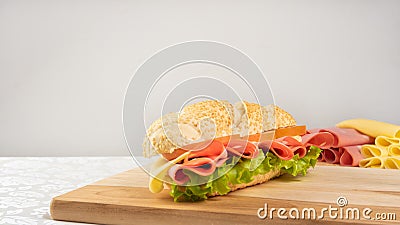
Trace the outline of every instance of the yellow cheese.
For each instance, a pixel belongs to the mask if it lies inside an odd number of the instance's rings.
[[[339,123],[335,126],[342,128],[352,128],[357,130],[360,132],[372,137],[383,136],[400,138],[400,126],[382,122],[373,120],[363,119],[352,119],[350,120],[346,120]]]
[[[392,145],[388,147],[388,154],[392,156],[400,156],[400,145]]]
[[[396,157],[388,157],[384,162],[384,167],[387,169],[400,169],[400,157],[398,156]]]
[[[400,169],[400,156],[384,156],[382,157],[372,157],[361,160],[359,164],[360,167],[381,168],[388,169]]]
[[[357,130],[360,132],[372,137],[375,137],[375,145],[363,145],[361,149],[361,153],[365,158],[360,161],[359,166],[362,167],[380,168],[393,169],[400,169],[400,126],[382,122],[372,120],[362,119],[353,119],[349,120],[343,121],[336,125],[337,127],[346,128],[352,128]]]
[[[292,136],[293,138],[300,142],[302,142],[302,137],[298,135],[294,136]]]
[[[387,149],[374,145],[363,145],[361,148],[361,154],[366,158],[374,157],[378,157],[387,156],[388,154],[388,153]]]
[[[153,193],[157,193],[161,192],[164,188],[164,183],[162,180],[165,176],[169,168],[171,167],[182,160],[187,156],[188,156],[190,152],[186,152],[175,159],[171,161],[166,160],[162,158],[159,158],[153,165],[150,174],[149,186],[149,190]]]
[[[359,162],[359,166],[362,167],[379,168],[384,168],[384,158],[382,157],[371,157],[369,158],[363,159]]]
[[[383,136],[379,136],[375,138],[375,143],[377,146],[386,148],[392,145],[400,144],[400,138],[396,138]]]

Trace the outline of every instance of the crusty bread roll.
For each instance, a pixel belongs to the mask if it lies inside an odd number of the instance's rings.
[[[226,101],[208,100],[184,107],[180,113],[170,113],[156,120],[148,129],[143,145],[143,153],[146,158],[156,154],[171,153],[177,149],[191,143],[214,138],[236,134],[243,136],[255,134],[279,128],[295,126],[296,122],[290,114],[275,105],[261,106],[259,104],[244,102],[239,102],[233,105]]]

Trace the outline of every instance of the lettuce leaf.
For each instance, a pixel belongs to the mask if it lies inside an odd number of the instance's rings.
[[[292,176],[296,176],[300,174],[305,175],[310,167],[314,167],[321,151],[322,150],[312,145],[306,154],[301,160],[297,154],[290,160],[282,160],[269,151],[266,155],[261,151],[257,158],[251,159],[247,159],[236,157],[234,157],[228,160],[220,167],[216,169],[212,175],[204,177],[198,175],[190,171],[184,171],[190,178],[190,182],[186,184],[188,186],[180,186],[172,183],[170,194],[174,199],[175,202],[180,201],[198,201],[207,199],[208,196],[217,193],[220,195],[224,195],[230,192],[230,185],[253,182],[253,177],[260,174],[265,174],[274,169],[280,169],[281,172],[291,174]]]

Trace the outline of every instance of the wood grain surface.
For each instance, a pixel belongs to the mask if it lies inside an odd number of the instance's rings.
[[[124,172],[54,198],[51,204],[51,215],[53,219],[103,224],[266,224],[271,222],[276,224],[400,224],[400,170],[371,169],[328,166],[319,164],[305,176],[293,177],[287,174],[263,184],[232,192],[225,196],[218,196],[205,201],[192,203],[174,203],[167,190],[157,194],[150,193],[147,187],[148,181],[148,175],[140,169],[135,169]],[[322,208],[335,207],[343,210],[343,219],[330,219],[328,212],[324,213],[324,219],[280,219],[276,211],[272,214],[273,218],[260,219],[257,215],[258,208],[264,208],[267,203],[268,211],[272,208],[284,208],[288,211],[295,206],[300,212],[305,208],[314,207],[319,217]],[[372,208],[371,218],[375,217],[376,213],[396,213],[396,220],[367,220],[361,217],[363,208]],[[353,220],[345,219],[345,211],[350,208],[359,208],[361,215],[360,220]],[[340,208],[336,201],[339,196],[344,196],[349,204]],[[286,212],[286,217],[290,214]]]

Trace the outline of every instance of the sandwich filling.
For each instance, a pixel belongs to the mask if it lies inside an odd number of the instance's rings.
[[[286,136],[278,139],[260,142],[251,142],[244,140],[232,140],[226,143],[214,140],[201,150],[190,152],[180,163],[176,164],[169,168],[167,179],[171,180],[171,189],[170,194],[174,199],[174,201],[197,201],[206,199],[210,196],[227,194],[237,185],[251,183],[259,175],[265,175],[272,172],[279,176],[280,175],[286,173],[296,176],[299,174],[305,175],[307,171],[310,167],[314,167],[321,151],[318,147],[308,142],[302,142],[301,137]]]
[[[150,192],[157,193],[163,191],[165,183],[170,185],[170,193],[175,201],[195,201],[202,200],[215,195],[224,195],[231,191],[261,183],[283,174],[288,173],[294,176],[301,174],[305,175],[308,168],[314,167],[321,150],[319,147],[326,147],[327,143],[318,135],[306,138],[306,126],[296,126],[296,122],[292,115],[275,105],[262,106],[258,104],[241,101],[233,105],[226,101],[208,100],[185,106],[179,113],[170,113],[153,122],[147,130],[143,145],[144,156],[148,157],[158,154],[162,155],[154,166],[149,185]]]

